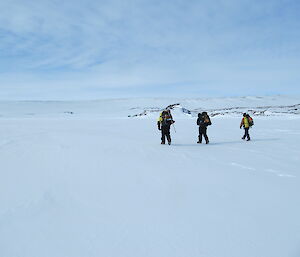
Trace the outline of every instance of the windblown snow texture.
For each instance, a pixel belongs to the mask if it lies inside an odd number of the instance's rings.
[[[235,106],[255,108],[261,106],[291,106],[300,103],[298,98],[276,97],[272,98],[204,99],[122,99],[87,102],[0,102],[0,108],[0,256],[6,257],[117,256],[180,257],[184,256],[195,257],[298,257],[300,253],[300,182],[299,165],[300,119],[297,113],[284,113],[268,116],[254,115],[255,126],[250,131],[252,142],[241,141],[243,131],[239,129],[240,117],[238,113],[226,113],[212,117],[212,125],[207,129],[211,144],[197,144],[198,129],[194,115],[200,110],[225,109]],[[160,133],[157,129],[156,120],[160,110],[173,103],[181,103],[171,111],[175,120],[176,133],[171,129],[172,145],[160,146]],[[156,107],[157,111],[137,118],[128,116]],[[181,108],[194,111],[188,116]]]

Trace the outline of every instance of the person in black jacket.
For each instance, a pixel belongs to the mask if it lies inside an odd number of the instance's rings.
[[[166,137],[169,145],[171,144],[170,127],[175,121],[174,121],[172,116],[170,112],[170,110],[166,110],[161,113],[157,123],[159,131],[160,129],[161,131],[161,144],[165,144],[165,139]]]
[[[199,127],[199,135],[198,137],[199,139],[197,143],[202,143],[202,135],[205,139],[207,145],[209,143],[209,139],[207,135],[207,126],[211,125],[211,121],[207,113],[208,112],[203,112],[198,114],[197,124]]]

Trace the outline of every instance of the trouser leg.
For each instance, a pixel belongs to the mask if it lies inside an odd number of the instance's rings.
[[[244,135],[245,139],[247,137],[248,140],[250,140],[249,129],[250,128],[245,128],[245,137]]]
[[[203,136],[207,144],[209,141],[207,134],[207,127],[199,127],[199,139],[198,143],[202,143],[202,136]]]
[[[203,130],[203,135],[205,139],[207,145],[209,142],[209,140],[207,134],[207,130],[206,126]]]
[[[162,138],[161,138],[163,145],[165,142],[165,138],[167,138],[167,140],[170,144],[171,140],[170,133],[170,129],[167,125],[166,127],[162,127]]]
[[[164,130],[165,129],[161,128],[161,143],[164,144],[165,144],[165,135]]]
[[[168,142],[170,143],[171,141],[170,131],[170,127],[166,127],[165,130],[165,134]]]
[[[200,133],[198,137],[198,143],[202,143],[202,134]]]
[[[202,143],[202,130],[200,126],[199,128],[199,132],[198,139],[198,143]]]
[[[171,139],[170,134],[169,132],[166,136],[169,143],[170,141],[171,143]]]
[[[245,127],[244,129],[244,134],[242,138],[243,139],[247,138],[246,137],[246,132],[247,134],[246,129]]]

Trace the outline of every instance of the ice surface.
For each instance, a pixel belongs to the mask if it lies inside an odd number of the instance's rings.
[[[177,109],[173,112],[176,130],[171,129],[172,145],[160,145],[160,133],[156,127],[157,111],[142,118],[131,118],[127,116],[148,108],[161,109],[170,104],[177,103],[178,99],[118,99],[113,100],[86,102],[1,102],[0,121],[0,256],[7,257],[76,257],[95,256],[204,257],[300,257],[300,182],[299,165],[300,119],[297,114],[262,116],[254,116],[255,126],[249,131],[253,141],[247,142],[241,140],[242,132],[239,128],[240,115],[221,115],[212,117],[212,125],[208,129],[211,145],[196,144],[198,130],[195,117],[186,116]],[[181,106],[189,109],[222,108],[244,106],[243,99],[252,107],[272,105],[293,105],[299,103],[296,98],[277,97],[277,101],[257,98],[228,99],[180,99]]]

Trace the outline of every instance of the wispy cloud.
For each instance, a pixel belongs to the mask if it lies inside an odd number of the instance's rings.
[[[13,92],[22,94],[24,85],[31,85],[33,90],[41,93],[55,87],[78,88],[83,92],[92,88],[105,89],[113,88],[117,95],[117,88],[136,88],[138,92],[158,91],[157,85],[167,85],[179,94],[187,94],[187,91],[201,93],[218,92],[232,94],[255,91],[259,93],[280,92],[288,88],[291,92],[298,92],[295,85],[299,82],[298,70],[300,65],[300,35],[299,2],[295,0],[252,1],[246,0],[191,1],[177,0],[169,1],[147,0],[113,0],[85,1],[71,0],[63,1],[51,0],[31,1],[12,0],[0,2],[1,15],[0,22],[0,84],[8,92],[11,87],[11,93],[7,93],[5,97]],[[16,76],[21,80],[16,82]]]

